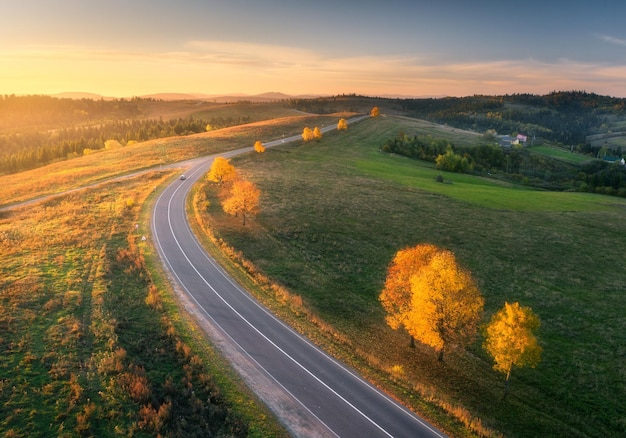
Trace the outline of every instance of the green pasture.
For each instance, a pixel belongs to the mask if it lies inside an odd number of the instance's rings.
[[[579,164],[592,159],[589,156],[571,152],[560,148],[551,147],[547,146],[534,146],[529,150],[533,153],[543,155],[563,161],[575,164]]]
[[[619,198],[588,194],[538,191],[477,177],[439,172],[430,164],[383,153],[379,150],[387,139],[401,132],[420,135],[420,123],[403,118],[381,117],[350,126],[347,132],[327,133],[321,141],[271,149],[262,154],[251,154],[231,160],[243,176],[256,182],[263,193],[260,214],[244,228],[237,219],[228,221],[215,205],[210,211],[215,220],[214,232],[244,254],[263,273],[300,296],[324,320],[339,332],[362,362],[393,374],[394,382],[405,388],[394,393],[415,407],[419,394],[431,396],[454,415],[465,409],[486,428],[511,436],[619,436],[626,433],[626,381],[624,299],[626,280],[623,259],[626,235],[622,230],[626,201]],[[502,403],[503,376],[492,370],[492,363],[480,347],[480,339],[465,353],[450,354],[445,365],[437,364],[435,353],[426,347],[408,348],[408,335],[387,328],[378,298],[390,261],[397,250],[426,241],[454,251],[460,264],[471,270],[485,296],[485,321],[508,300],[532,307],[543,322],[539,334],[544,351],[542,363],[535,369],[514,369],[509,400]],[[445,178],[443,184],[434,180],[439,173]]]

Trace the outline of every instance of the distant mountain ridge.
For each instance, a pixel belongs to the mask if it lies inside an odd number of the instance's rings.
[[[50,94],[51,97],[59,98],[80,99],[86,99],[101,100],[99,99],[108,100],[113,100],[117,98],[111,97],[107,97],[96,93],[84,92],[60,92],[62,93]]]
[[[296,98],[301,99],[312,99],[324,96],[322,95],[290,95],[279,92],[269,92],[253,95],[241,93],[219,94],[212,95],[199,93],[185,93],[166,92],[162,93],[156,93],[136,96],[142,98],[167,101],[184,100],[196,100],[220,102],[236,102],[241,100],[256,102],[269,102]],[[84,92],[63,92],[50,95],[53,97],[60,98],[78,99],[109,100],[121,99],[118,97],[104,96],[96,93]]]

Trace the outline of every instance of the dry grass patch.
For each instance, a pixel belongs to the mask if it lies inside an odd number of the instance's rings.
[[[203,356],[197,355],[184,337],[185,325],[175,321],[180,318],[170,302],[167,311],[162,299],[163,295],[153,280],[143,255],[147,248],[140,238],[149,231],[141,226],[136,230],[140,207],[157,186],[172,176],[170,172],[154,172],[115,183],[111,183],[6,212],[0,218],[0,365],[3,371],[0,380],[0,435],[31,436],[115,436],[249,436],[249,420],[257,431],[277,430],[271,420],[243,419],[223,393]],[[228,391],[249,408],[255,401],[233,389]]]

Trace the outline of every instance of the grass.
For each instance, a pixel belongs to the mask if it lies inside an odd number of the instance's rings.
[[[251,122],[257,122],[265,120],[302,115],[297,110],[286,108],[284,102],[251,102],[221,103],[192,100],[157,101],[141,100],[136,102],[143,119],[157,119],[161,118],[165,120],[192,117],[196,119],[210,120],[214,118],[237,121],[246,117]]]
[[[239,102],[235,104],[227,103],[217,103],[205,101],[195,101],[191,100],[181,101],[149,101],[138,101],[137,104],[142,114],[141,118],[150,119],[157,119],[162,118],[166,120],[172,119],[192,117],[199,119],[210,120],[213,118],[231,119],[236,121],[244,117],[248,117],[250,122],[254,122],[276,118],[288,117],[301,114],[294,110],[285,108],[284,103],[247,103]]]
[[[174,435],[285,436],[283,430],[233,375],[232,371],[206,343],[200,344],[201,335],[182,314],[167,291],[164,280],[154,276],[155,269],[149,269],[144,256],[150,249],[142,238],[148,231],[139,219],[140,207],[158,185],[171,178],[171,171],[158,171],[63,196],[0,214],[0,436],[170,436]]]
[[[393,120],[404,120],[412,131],[404,133],[412,136],[415,130],[419,130],[419,134],[425,136],[429,135],[438,138],[444,139],[460,147],[468,147],[480,145],[483,135],[476,132],[452,127],[431,122],[424,120],[407,117],[396,116]]]
[[[574,164],[580,164],[584,162],[589,161],[591,157],[577,153],[573,153],[560,148],[545,146],[534,146],[530,148],[531,152],[543,155],[563,161]]]
[[[605,198],[585,193],[569,193],[565,196],[559,192],[537,191],[523,186],[504,183],[490,179],[461,174],[453,174],[436,170],[432,163],[422,162],[390,156],[380,156],[370,159],[355,161],[355,166],[363,173],[373,177],[393,181],[403,185],[422,189],[449,197],[459,201],[494,210],[535,211],[600,211],[612,210],[616,206],[620,206],[624,203],[620,199]],[[443,184],[436,181],[437,175],[441,175],[445,178]]]
[[[248,117],[250,122],[254,122],[272,119],[299,116],[303,115],[301,112],[291,109],[285,107],[283,103],[251,103],[240,102],[236,104],[216,104],[208,111],[202,111],[194,113],[194,117],[201,118],[208,120],[215,118],[220,118],[238,120],[241,118]]]
[[[232,163],[263,191],[261,213],[244,228],[239,222],[223,215],[215,201],[208,210],[212,231],[244,256],[254,270],[300,297],[314,317],[333,327],[345,350],[335,350],[418,410],[428,410],[419,400],[428,400],[480,434],[498,431],[508,436],[622,436],[626,431],[623,401],[626,397],[625,361],[626,330],[622,292],[626,289],[626,274],[622,265],[626,239],[622,226],[626,202],[618,198],[587,194],[540,192],[475,177],[443,173],[448,183],[435,183],[437,172],[430,165],[380,153],[380,145],[399,132],[422,134],[419,124],[403,118],[380,117],[349,128],[348,132],[328,134],[319,143],[282,147],[233,159]],[[531,306],[543,321],[539,335],[545,352],[538,369],[515,369],[511,378],[511,393],[507,402],[502,402],[503,377],[491,369],[492,363],[480,347],[480,340],[465,353],[450,354],[445,365],[437,364],[435,353],[425,347],[409,348],[406,334],[388,329],[378,298],[389,262],[398,249],[426,241],[453,250],[461,264],[472,271],[486,299],[485,321],[508,300]],[[471,434],[448,423],[455,435]]]

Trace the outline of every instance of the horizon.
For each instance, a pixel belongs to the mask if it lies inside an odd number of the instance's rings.
[[[383,4],[368,1],[335,3],[328,0],[286,5],[277,0],[266,0],[261,4],[247,0],[234,0],[225,4],[210,5],[198,1],[138,0],[130,4],[121,0],[111,0],[105,4],[69,0],[59,7],[45,0],[34,0],[28,3],[12,3],[0,19],[0,93],[22,95],[85,92],[111,97],[127,97],[163,93],[222,95],[235,94],[257,95],[273,90],[290,95],[437,96],[461,97],[474,95],[545,94],[558,90],[578,90],[620,98],[626,98],[626,33],[620,19],[626,14],[626,2],[608,0],[601,5],[559,0],[550,3],[530,0],[520,5],[508,5],[492,0],[471,4],[457,0],[448,0],[444,5],[391,0]]]
[[[490,97],[524,95],[544,96],[556,93],[583,93],[617,99],[626,99],[626,97],[608,95],[586,90],[575,90],[553,90],[542,94],[534,93],[523,93],[479,94],[457,96],[441,95],[437,96],[425,95],[418,96],[402,95],[372,95],[355,93],[323,94],[301,94],[293,95],[275,91],[264,92],[256,94],[238,93],[238,92],[219,94],[214,94],[175,92],[160,92],[141,95],[115,96],[108,96],[86,91],[66,91],[55,93],[18,94],[14,93],[1,95],[8,96],[12,95],[20,97],[35,96],[46,96],[54,98],[107,100],[116,99],[128,100],[136,98],[145,99],[151,98],[164,101],[187,100],[200,100],[209,101],[213,99],[240,98],[257,98],[261,100],[274,101],[293,98],[300,99],[313,99],[333,97],[351,96],[378,99],[430,99],[463,98],[475,96],[483,96]]]

